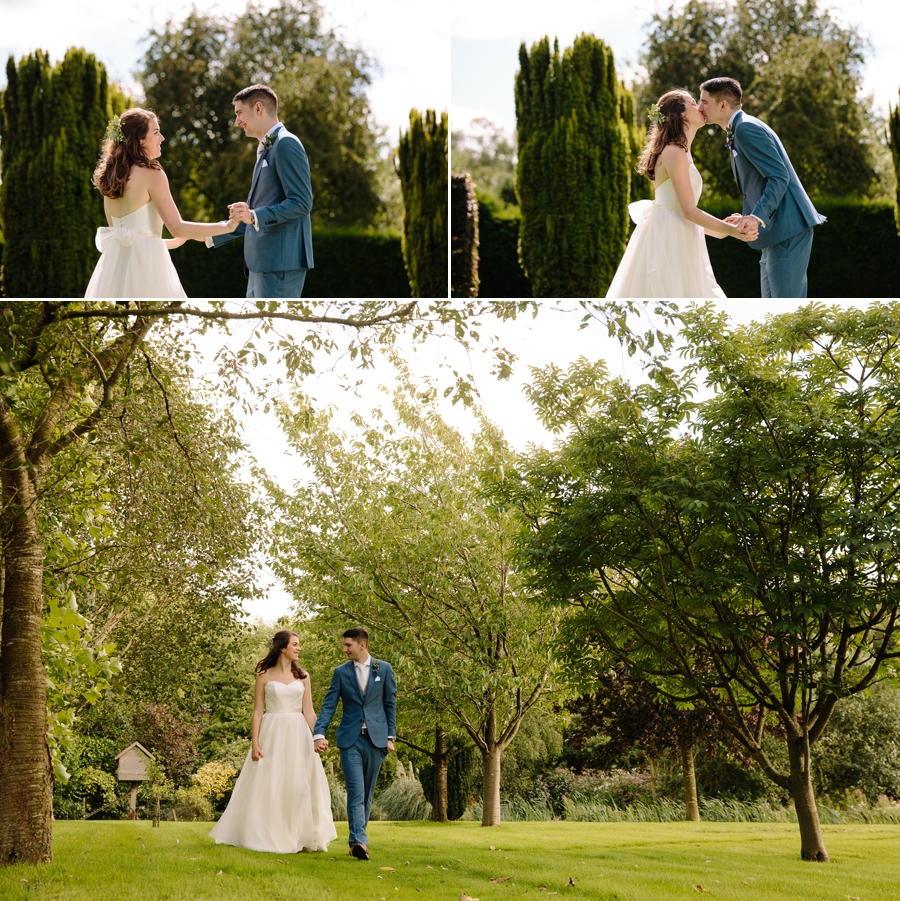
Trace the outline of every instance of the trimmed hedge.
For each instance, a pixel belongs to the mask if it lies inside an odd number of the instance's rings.
[[[469,174],[451,175],[451,297],[477,297],[479,282],[478,268],[479,264],[478,248],[479,242],[478,217],[478,203],[476,197],[474,184]]]
[[[478,269],[479,273],[478,296],[484,298],[529,298],[533,296],[530,281],[520,266],[518,256],[518,243],[521,214],[516,206],[502,212],[493,204],[479,197],[478,211],[479,223]]]
[[[402,257],[401,240],[398,234],[367,231],[359,229],[325,229],[313,231],[315,268],[308,273],[303,292],[303,298],[412,297]],[[186,293],[190,297],[224,298],[245,296],[247,284],[243,259],[243,241],[238,239],[214,250],[207,249],[201,242],[191,241],[172,252],[172,258]]]
[[[900,298],[900,240],[894,220],[894,207],[891,203],[847,200],[816,200],[816,207],[829,221],[816,227],[808,273],[810,298]],[[531,297],[530,285],[518,262],[517,240],[520,217],[510,212],[499,214],[492,206],[481,202],[479,206],[480,228],[479,296],[498,298]],[[708,238],[707,244],[714,273],[726,296],[734,298],[760,298],[759,264],[760,254],[735,240]],[[732,201],[700,202],[703,210],[721,218],[736,210]]]
[[[900,236],[896,231],[893,204],[848,200],[815,200],[816,207],[829,221],[815,228],[808,274],[808,298],[894,298],[900,296]],[[760,298],[759,254],[735,240],[707,238],[711,262],[718,281],[727,296],[737,298]],[[708,212],[721,218],[736,210],[733,203],[726,201],[700,205]]]

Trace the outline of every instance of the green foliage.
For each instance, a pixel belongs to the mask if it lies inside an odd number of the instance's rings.
[[[479,296],[494,298],[529,298],[533,296],[530,281],[521,266],[519,258],[519,235],[522,221],[521,212],[517,206],[507,206],[499,204],[491,198],[479,195]]]
[[[631,165],[634,158],[632,100],[617,77],[612,51],[601,41],[584,33],[561,55],[556,40],[551,51],[548,37],[541,40],[528,52],[523,43],[519,52],[520,68],[516,78],[516,108],[518,135],[517,193],[522,211],[520,250],[522,263],[536,297],[603,297],[625,249],[629,222],[627,206],[631,196]]]
[[[314,229],[313,238],[317,266],[308,273],[303,293],[308,298],[410,297],[410,288],[404,264],[399,233],[352,228]],[[229,298],[244,296],[247,284],[242,242],[230,242],[212,252],[200,242],[189,242],[173,252],[172,258],[186,293],[192,297]]]
[[[478,271],[479,262],[478,251],[479,242],[478,229],[478,204],[472,179],[467,175],[453,175],[451,181],[451,225],[452,229],[451,250],[451,297],[478,297],[479,282]]]
[[[895,799],[900,798],[900,693],[892,682],[878,684],[868,695],[849,698],[837,707],[829,724],[829,729],[817,746],[816,763],[816,781],[818,790],[833,799],[849,789],[859,791],[870,804],[876,802],[879,796],[888,796]]]
[[[515,138],[508,135],[504,130],[485,118],[472,120],[468,132],[460,130],[451,132],[451,168],[454,173],[466,173],[471,176],[479,196],[488,195],[507,204],[519,204],[515,192],[516,170],[516,155]]]
[[[436,112],[428,109],[423,116],[414,108],[410,113],[410,130],[401,136],[397,156],[397,171],[400,179],[404,205],[403,255],[413,297],[447,297],[447,237],[448,227],[447,188],[448,119],[446,113],[442,113],[439,121]]]
[[[889,108],[888,139],[895,176],[896,190],[894,208],[896,222],[898,231],[900,231],[900,102],[896,108]]]
[[[182,821],[211,821],[213,817],[213,809],[210,799],[200,786],[194,785],[177,789],[174,794],[173,810],[178,819]]]
[[[14,297],[82,297],[99,255],[93,244],[97,226],[105,223],[102,196],[91,186],[91,177],[99,156],[101,139],[114,105],[104,65],[83,50],[71,48],[59,64],[52,66],[47,53],[38,50],[23,58],[17,66],[11,56],[6,69],[7,85],[0,95],[0,142],[3,146],[0,194],[0,219],[3,223],[3,295]]]
[[[374,62],[359,48],[348,46],[323,22],[324,11],[318,0],[283,0],[265,9],[250,2],[244,12],[233,18],[221,13],[190,10],[180,22],[170,20],[162,30],[152,31],[140,74],[149,107],[157,111],[166,141],[162,159],[184,218],[211,220],[222,218],[227,203],[246,197],[255,158],[255,144],[233,125],[232,98],[237,91],[254,83],[267,83],[279,96],[279,117],[302,142],[309,156],[314,200],[313,225],[370,226],[382,206],[377,193],[377,158],[379,134],[373,125],[366,92]]]
[[[829,221],[815,228],[808,272],[810,298],[892,298],[900,296],[900,243],[892,204],[878,202],[828,200],[817,201],[817,208]],[[728,297],[760,297],[759,254],[736,241],[707,238],[707,247],[717,280]],[[705,210],[719,218],[740,210],[739,205],[727,202],[700,203]],[[861,252],[866,255],[866,266],[858,265]]]
[[[427,820],[431,818],[432,805],[425,797],[421,783],[414,775],[396,776],[385,789],[378,795],[377,803],[382,819],[393,820]]]
[[[483,776],[480,757],[475,748],[467,748],[456,754],[449,760],[447,781],[448,795],[448,808],[447,813],[449,821],[459,820],[467,810],[470,798],[477,796],[480,782]]]
[[[204,726],[203,721],[197,717],[186,718],[179,710],[159,704],[147,704],[134,712],[136,739],[154,755],[161,781],[168,780],[175,784],[187,781],[194,767],[197,756],[196,742]]]
[[[558,722],[546,712],[541,711],[523,721],[522,726],[504,756],[504,767],[501,776],[501,792],[504,797],[508,797],[525,794],[545,776],[553,771],[557,765],[562,752],[563,742]]]
[[[653,14],[642,60],[648,71],[648,81],[642,85],[639,108],[645,109],[663,93],[679,86],[698,96],[700,84],[708,78],[725,75],[736,78],[742,84],[744,109],[772,127],[779,135],[806,190],[814,197],[873,196],[880,191],[875,172],[876,152],[881,129],[868,98],[860,102],[865,41],[854,27],[840,24],[829,9],[793,0],[688,0]],[[738,197],[721,128],[712,127],[702,130],[692,145],[692,155],[703,176],[706,196]]]

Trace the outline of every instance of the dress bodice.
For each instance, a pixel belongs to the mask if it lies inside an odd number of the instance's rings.
[[[668,209],[681,210],[671,179],[667,180],[655,188],[655,192],[654,201]],[[693,163],[691,163],[689,169],[691,185],[693,190],[695,204],[699,201],[702,191],[703,184],[702,177]]]
[[[286,684],[272,680],[265,684],[266,713],[302,712],[302,705],[304,690],[304,684],[297,678],[293,682]]]
[[[152,200],[123,217],[110,216],[114,229],[128,228],[138,234],[161,238],[163,222]]]

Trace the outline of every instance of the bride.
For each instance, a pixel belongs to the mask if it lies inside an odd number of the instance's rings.
[[[326,850],[329,843],[337,837],[331,810],[330,790],[320,757],[313,750],[312,732],[316,719],[312,704],[309,675],[298,666],[299,637],[288,629],[275,633],[269,652],[256,666],[257,673],[252,731],[252,745],[225,811],[210,833],[216,842],[244,847],[252,850],[285,853]]]
[[[720,238],[730,236],[746,242],[756,240],[757,233],[719,219],[697,208],[702,189],[702,179],[692,160],[690,153],[693,138],[707,120],[688,91],[676,90],[665,93],[650,109],[651,128],[637,171],[654,182],[654,201],[644,200],[629,205],[629,212],[636,226],[606,296],[610,298],[682,297],[721,298],[725,296],[712,271],[704,235]]]
[[[108,226],[98,229],[95,242],[101,254],[86,291],[86,298],[137,298],[141,297],[182,298],[186,296],[168,252],[180,246],[188,239],[200,240],[234,231],[238,224],[237,218],[213,224],[183,221],[172,197],[166,175],[158,161],[163,139],[155,113],[134,107],[113,118],[106,132],[101,157],[92,178],[92,184],[102,192]],[[162,240],[163,223],[176,238]]]

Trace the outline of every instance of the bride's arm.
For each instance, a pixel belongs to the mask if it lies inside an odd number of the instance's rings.
[[[308,673],[303,681],[304,685],[304,694],[302,704],[303,714],[311,730],[314,730],[317,719],[312,702],[311,683],[311,679]]]
[[[265,683],[264,674],[257,675],[254,694],[254,708],[251,734],[252,738],[251,753],[252,758],[255,762],[265,756],[259,745],[259,733],[264,711],[264,691]]]
[[[687,154],[679,147],[670,144],[659,154],[666,167],[682,212],[685,218],[704,229],[705,234],[719,238],[728,236],[739,237],[737,226],[729,224],[699,209],[696,205],[690,178],[690,166]]]
[[[231,233],[237,226],[237,220],[228,220],[218,223],[202,223],[186,221],[182,219],[172,197],[165,171],[158,169],[146,169],[147,188],[161,218],[171,234],[176,238],[195,239],[202,240],[206,238]]]

